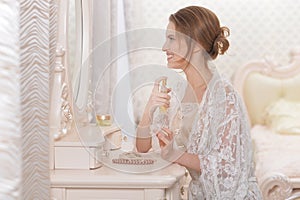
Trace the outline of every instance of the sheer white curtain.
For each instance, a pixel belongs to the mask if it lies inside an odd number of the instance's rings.
[[[18,1],[0,1],[0,20],[2,25],[0,27],[0,89],[0,107],[1,111],[0,116],[0,128],[1,132],[0,141],[0,199],[21,199],[22,190],[21,186],[22,176],[22,145],[21,138],[22,134],[21,130],[20,87],[20,64],[19,59],[20,55],[19,46],[19,21],[20,7]]]

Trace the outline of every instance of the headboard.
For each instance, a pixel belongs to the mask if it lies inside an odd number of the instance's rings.
[[[288,65],[284,66],[280,66],[276,65],[271,61],[266,59],[262,61],[254,61],[249,63],[242,67],[235,73],[234,80],[234,84],[236,88],[242,97],[244,101],[248,111],[250,121],[252,125],[259,124],[264,124],[264,112],[268,105],[280,99],[283,99],[295,102],[300,102],[300,49],[295,49],[290,52],[291,61]]]

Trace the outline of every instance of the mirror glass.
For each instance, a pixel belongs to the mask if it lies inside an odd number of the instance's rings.
[[[70,74],[71,80],[73,80],[73,76],[75,70],[76,71],[75,63],[76,51],[77,47],[76,42],[76,35],[77,37],[76,30],[77,25],[76,22],[76,15],[75,4],[75,0],[69,0],[68,9],[68,24],[67,28],[68,32],[67,37],[68,53],[68,63],[70,67],[68,69]]]
[[[68,30],[67,28],[68,34],[68,49],[69,55],[68,59],[70,79],[72,90],[72,96],[74,104],[74,109],[80,112],[84,111],[86,107],[88,86],[88,71],[85,66],[86,66],[86,62],[83,58],[83,54],[84,38],[83,31],[84,21],[82,0],[69,0],[68,11]]]

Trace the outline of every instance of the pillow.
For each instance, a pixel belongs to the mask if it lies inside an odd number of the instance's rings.
[[[300,136],[300,102],[295,102],[284,100],[285,99],[281,99],[269,105],[265,110],[264,116],[265,120],[265,124],[269,127],[274,131],[281,134],[299,134]]]

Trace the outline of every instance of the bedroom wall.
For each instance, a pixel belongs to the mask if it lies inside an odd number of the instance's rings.
[[[277,63],[285,65],[289,60],[288,52],[295,46],[300,45],[300,39],[299,35],[300,29],[300,1],[288,0],[284,1],[280,0],[246,0],[242,1],[238,0],[224,0],[220,1],[214,0],[162,0],[125,0],[125,17],[128,30],[140,28],[165,28],[170,14],[175,12],[180,8],[190,5],[197,5],[207,7],[216,13],[220,20],[222,25],[229,27],[231,31],[231,35],[229,38],[231,46],[226,56],[220,56],[215,63],[220,70],[226,73],[226,75],[231,76],[237,68],[251,60],[265,57],[274,57]],[[157,56],[143,54],[143,61],[146,63],[155,59],[161,63],[165,62],[165,55],[157,52]]]

